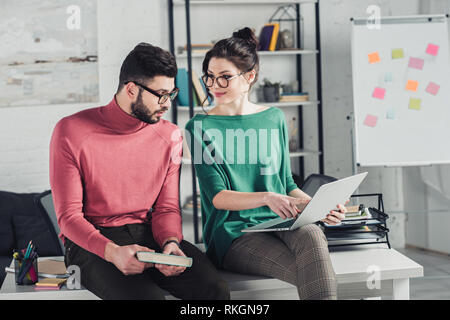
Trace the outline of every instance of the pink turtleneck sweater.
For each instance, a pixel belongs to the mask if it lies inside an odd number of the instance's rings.
[[[131,116],[121,109],[114,98],[108,105],[84,110],[60,120],[55,127],[50,144],[50,181],[56,213],[61,232],[60,236],[63,240],[67,237],[79,246],[104,258],[105,245],[111,241],[103,236],[94,226],[108,227],[136,223],[148,223],[148,210],[154,208],[151,214],[151,227],[155,240],[160,244],[169,237],[175,237],[181,241],[182,237],[181,218],[179,204],[179,173],[181,164],[182,138],[177,126],[163,119],[155,124],[147,124]]]

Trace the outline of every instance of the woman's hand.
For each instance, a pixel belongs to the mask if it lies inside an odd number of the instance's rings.
[[[347,211],[346,207],[344,205],[340,204],[337,205],[338,210],[333,210],[328,214],[327,215],[325,219],[321,220],[321,221],[331,225],[336,225],[340,224],[343,219],[345,219],[345,214]],[[346,203],[347,204],[349,201],[346,202]]]
[[[297,198],[272,192],[267,192],[264,196],[264,202],[266,206],[267,206],[274,212],[279,216],[284,219],[289,218],[295,218],[302,210],[297,207],[304,208],[311,198]]]

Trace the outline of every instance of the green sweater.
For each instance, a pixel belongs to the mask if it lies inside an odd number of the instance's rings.
[[[269,207],[265,206],[252,209],[239,211],[219,210],[213,206],[212,201],[215,195],[223,190],[231,190],[241,192],[273,192],[281,194],[286,194],[298,187],[293,180],[290,165],[288,142],[288,133],[284,113],[279,109],[272,107],[256,114],[229,116],[197,114],[186,124],[186,138],[199,182],[203,225],[203,240],[207,249],[207,255],[216,265],[221,266],[224,257],[233,240],[244,234],[240,231],[250,226],[278,217]]]

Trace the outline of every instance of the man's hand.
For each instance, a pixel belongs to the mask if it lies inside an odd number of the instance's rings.
[[[155,264],[155,268],[156,268],[162,273],[166,276],[177,276],[184,272],[186,268],[185,267],[175,266],[160,264]],[[169,254],[181,256],[186,256],[176,243],[171,242],[167,244],[166,244],[163,249],[163,254]]]
[[[109,242],[105,248],[105,252],[104,256],[106,261],[113,263],[124,275],[140,274],[147,268],[154,266],[152,263],[146,263],[138,261],[135,255],[137,251],[143,251],[154,252],[154,250],[141,246],[134,244],[135,245],[119,246],[113,242]]]

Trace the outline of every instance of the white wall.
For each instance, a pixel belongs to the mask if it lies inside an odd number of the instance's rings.
[[[449,254],[450,252],[450,235],[448,231],[450,224],[450,200],[443,195],[438,191],[425,184],[422,178],[420,167],[404,168],[404,178],[405,210],[408,213],[406,225],[406,244]],[[437,14],[450,13],[450,1],[446,0],[432,0],[428,1],[421,1],[419,11],[422,14]],[[445,170],[441,173],[447,173],[450,169],[450,165],[442,165],[429,168],[422,174],[429,174],[429,170],[434,171]],[[449,25],[449,36],[450,34],[450,23]],[[445,147],[445,141],[442,146]]]
[[[0,108],[0,189],[19,192],[38,192],[49,188],[48,175],[48,145],[53,127],[60,118],[82,109],[108,103],[116,89],[120,65],[125,56],[138,42],[145,41],[168,49],[168,25],[166,1],[130,0],[125,3],[118,0],[98,0],[98,40],[100,87],[100,103],[88,105],[57,105],[9,108]],[[401,15],[418,14],[420,0],[321,0],[321,31],[325,158],[325,173],[339,178],[352,174],[353,170],[350,134],[350,122],[346,118],[352,111],[352,90],[350,44],[350,17],[367,16],[366,9],[369,5],[380,5],[382,15]],[[218,9],[193,8],[192,14],[193,42],[197,42],[225,37],[238,28],[250,25],[258,30],[274,11],[274,7],[266,6],[235,10],[229,6],[223,6]],[[404,209],[403,189],[406,182],[405,171],[400,168],[359,168],[359,171],[369,171],[369,176],[359,191],[363,193],[383,192],[387,212],[393,211],[389,225],[394,246],[400,247],[404,245]],[[317,148],[316,110],[305,108],[305,147]],[[305,6],[302,13],[305,19],[306,48],[313,46],[315,38],[312,32],[314,25],[313,8]],[[305,89],[314,93],[314,68],[312,58],[303,58]],[[185,45],[184,13],[180,7],[175,13],[177,45]],[[313,157],[305,160],[307,174],[317,172],[317,159]],[[286,71],[280,71],[275,68],[264,71],[277,79],[284,79]],[[181,179],[190,180],[190,173],[187,169]],[[178,60],[180,67],[183,62]],[[287,73],[290,78],[293,73]]]
[[[51,134],[57,121],[63,117],[74,113],[80,110],[106,104],[110,101],[117,87],[120,65],[126,55],[138,42],[144,41],[165,47],[169,46],[165,29],[167,22],[165,12],[165,1],[130,0],[126,2],[115,0],[98,0],[98,41],[100,102],[87,105],[83,104],[48,105],[42,106],[28,106],[9,108],[0,107],[0,189],[17,192],[40,192],[50,188],[48,174],[48,150]]]

